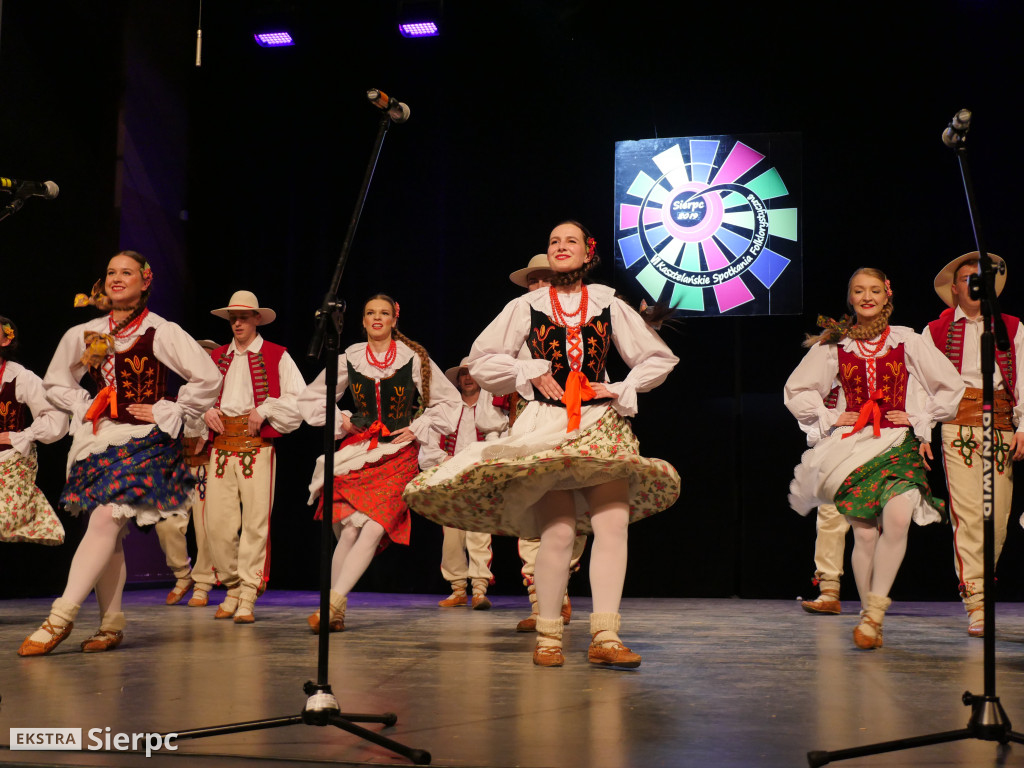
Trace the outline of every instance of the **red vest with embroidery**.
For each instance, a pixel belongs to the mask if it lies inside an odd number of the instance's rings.
[[[953,321],[955,309],[951,307],[943,311],[938,319],[927,325],[935,347],[949,358],[959,372],[962,372],[964,331],[965,323]],[[1002,317],[1006,326],[1008,335],[1011,340],[1010,348],[1006,352],[996,349],[996,364],[1002,376],[1005,387],[1012,400],[1016,405],[1015,390],[1016,362],[1015,357],[1015,346],[1012,342],[1016,334],[1020,319],[1003,313]]]
[[[255,407],[259,407],[267,398],[280,398],[279,362],[286,351],[285,347],[268,342],[264,339],[260,352],[248,352],[247,357],[250,371]],[[225,377],[234,357],[229,344],[213,350],[211,355],[221,373]],[[266,438],[274,438],[283,436],[266,422],[261,428],[260,436]],[[214,406],[219,408],[224,386]]]
[[[456,445],[462,418],[465,412],[465,408],[463,408],[456,430],[448,435],[440,437],[439,446],[450,456],[454,455],[456,449]],[[485,434],[476,428],[477,441],[481,441],[485,439]],[[475,404],[473,408],[475,415]]]
[[[900,428],[904,425],[893,424],[888,418],[888,412],[892,410],[906,410],[906,399],[908,376],[903,344],[889,350],[886,355],[874,358],[876,369],[876,389],[882,390],[882,399],[878,401],[881,417],[880,427],[885,428]],[[838,350],[838,379],[844,391],[847,412],[859,413],[864,403],[868,401],[871,394],[868,387],[868,362],[845,350],[840,346]]]
[[[24,430],[29,424],[30,411],[24,403],[19,402],[16,398],[16,377],[0,386],[0,432],[16,432]]]
[[[154,349],[155,327],[150,327],[127,350],[114,352],[114,375],[117,398],[117,418],[112,417],[108,409],[104,416],[120,423],[140,425],[150,423],[138,420],[129,413],[127,406],[134,404],[146,404],[151,405],[166,398],[166,391],[168,368],[155,356]],[[101,367],[90,369],[90,374],[100,389],[107,385]]]

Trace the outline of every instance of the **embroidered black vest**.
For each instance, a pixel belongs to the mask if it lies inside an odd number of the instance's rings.
[[[531,307],[531,330],[526,342],[533,359],[545,359],[551,363],[551,374],[564,390],[570,369],[566,353],[566,328],[557,325],[543,313]],[[590,382],[604,382],[607,356],[611,343],[610,307],[606,308],[580,328],[584,353],[581,371]],[[537,400],[564,407],[564,403],[546,398],[536,387],[533,394]],[[608,399],[604,398],[587,401],[592,404]]]
[[[350,420],[359,430],[365,430],[375,421],[380,420],[391,432],[409,426],[416,410],[418,394],[412,375],[413,361],[411,358],[407,363],[393,373],[389,378],[377,379],[365,376],[355,370],[350,362],[346,360],[349,382],[349,388],[356,407]],[[389,442],[391,437],[381,435],[380,442]]]
[[[131,404],[153,404],[166,397],[168,368],[155,357],[154,349],[155,327],[151,327],[127,349],[114,354],[114,371],[118,411],[117,422],[140,425],[146,423],[135,418],[129,413],[127,406]],[[100,389],[106,386],[101,367],[90,369],[92,377]],[[105,415],[112,419],[108,411]]]
[[[29,410],[25,404],[19,402],[16,398],[16,379],[12,379],[0,387],[0,432],[18,432],[24,430],[29,424]]]

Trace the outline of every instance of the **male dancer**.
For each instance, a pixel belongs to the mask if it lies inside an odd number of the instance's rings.
[[[211,310],[211,314],[229,320],[234,340],[211,353],[224,379],[218,403],[203,415],[207,427],[215,434],[207,478],[206,508],[203,522],[215,573],[228,591],[214,618],[231,618],[237,625],[254,623],[254,604],[269,578],[270,551],[269,532],[276,468],[274,438],[295,430],[302,422],[295,398],[306,387],[303,377],[284,347],[265,341],[255,328],[274,322],[276,311],[260,306],[256,296],[250,291],[235,291],[227,307]],[[197,584],[192,600],[203,601],[212,584]]]
[[[465,606],[469,601],[474,610],[486,610],[492,606],[485,592],[494,579],[489,567],[492,557],[490,534],[466,531],[444,526],[441,565],[442,576],[451,583],[452,594],[438,603],[442,607]],[[491,401],[490,397],[481,398],[481,389],[464,364],[446,370],[445,375],[458,389],[462,397],[463,407],[458,426],[454,432],[441,438],[437,445],[427,444],[420,447],[420,466],[427,467],[435,465],[474,442],[495,436],[507,428],[507,418]],[[471,602],[467,598],[467,580],[471,581],[472,593]]]
[[[520,538],[518,544],[519,553],[523,564],[521,571],[531,604],[531,614],[517,623],[516,632],[534,632],[538,613],[537,597],[534,582],[535,565],[541,539],[532,539]],[[527,267],[511,272],[509,278],[513,283],[530,291],[549,287],[552,273],[546,254],[538,254],[531,258]],[[577,535],[574,542],[570,567],[570,573],[575,573],[579,568],[579,562],[586,545],[586,535]],[[526,406],[515,393],[505,397],[509,412],[509,428],[513,424],[521,406]],[[571,621],[571,605],[567,592],[563,600],[561,614],[564,625]],[[531,358],[530,352],[524,346],[520,353],[520,358]]]
[[[820,594],[815,600],[802,601],[801,606],[807,613],[825,615],[837,615],[841,613],[840,590],[840,579],[843,573],[843,566],[846,536],[851,526],[846,517],[840,513],[834,504],[824,504],[818,507],[816,519],[816,534],[814,560],[816,568],[813,583],[819,587]],[[841,389],[837,384],[825,401],[825,406],[830,409],[836,409],[842,393]],[[808,432],[808,446],[814,446],[822,436]],[[807,431],[806,427],[801,423],[801,428]]]
[[[156,524],[155,529],[168,567],[176,578],[175,585],[166,597],[166,605],[177,605],[196,583],[212,586],[216,581],[209,555],[201,522],[205,505],[206,476],[210,453],[208,440],[195,429],[191,429],[187,426],[184,440],[186,461],[196,481],[189,515],[174,515],[164,518]],[[193,521],[197,548],[195,564],[188,558],[186,533],[190,516]],[[202,597],[190,599],[188,605],[194,607],[207,605],[206,593],[202,590]],[[208,340],[198,340],[199,345],[209,352],[217,348],[218,343]]]
[[[934,290],[949,307],[923,333],[924,339],[946,355],[958,369],[967,388],[956,418],[941,425],[943,459],[949,496],[949,510],[953,533],[954,565],[964,606],[968,615],[968,634],[974,637],[984,637],[983,533],[981,432],[982,388],[980,340],[984,325],[979,299],[970,297],[969,277],[978,271],[979,253],[975,251],[951,260],[934,279]],[[1004,543],[1012,498],[1013,462],[1024,458],[1024,403],[1022,399],[1022,359],[1024,355],[1024,329],[1019,318],[1003,314],[1003,318],[1012,344],[1007,352],[996,350],[993,437],[995,451],[993,520],[995,533],[995,556],[997,561]],[[1006,278],[1005,261],[990,253],[999,270],[996,277],[996,294],[1001,294]],[[921,452],[926,461],[933,458],[930,444],[922,444]]]

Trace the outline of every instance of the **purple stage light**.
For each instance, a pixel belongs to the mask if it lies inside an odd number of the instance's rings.
[[[276,32],[255,33],[254,37],[257,43],[262,47],[277,47],[294,45],[294,41],[289,32],[283,31]]]
[[[422,22],[417,22],[399,23],[399,30],[402,36],[407,38],[411,38],[431,36],[439,36],[439,30],[437,24],[432,21],[426,21]]]

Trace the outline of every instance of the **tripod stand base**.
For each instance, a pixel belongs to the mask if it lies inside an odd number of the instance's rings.
[[[379,723],[389,727],[397,723],[397,715],[393,713],[373,714],[342,713],[329,686],[307,682],[303,689],[310,696],[301,715],[242,722],[176,732],[176,740],[201,738],[294,725],[334,726],[407,758],[416,765],[430,765],[432,757],[428,751],[412,748],[361,727],[355,723]]]
[[[813,768],[835,761],[876,754],[969,739],[996,741],[1004,745],[1010,742],[1024,744],[1024,735],[1012,731],[1012,726],[996,696],[977,696],[965,691],[962,703],[972,708],[972,714],[966,728],[957,730],[897,740],[831,752],[823,751],[807,752],[808,763]]]

